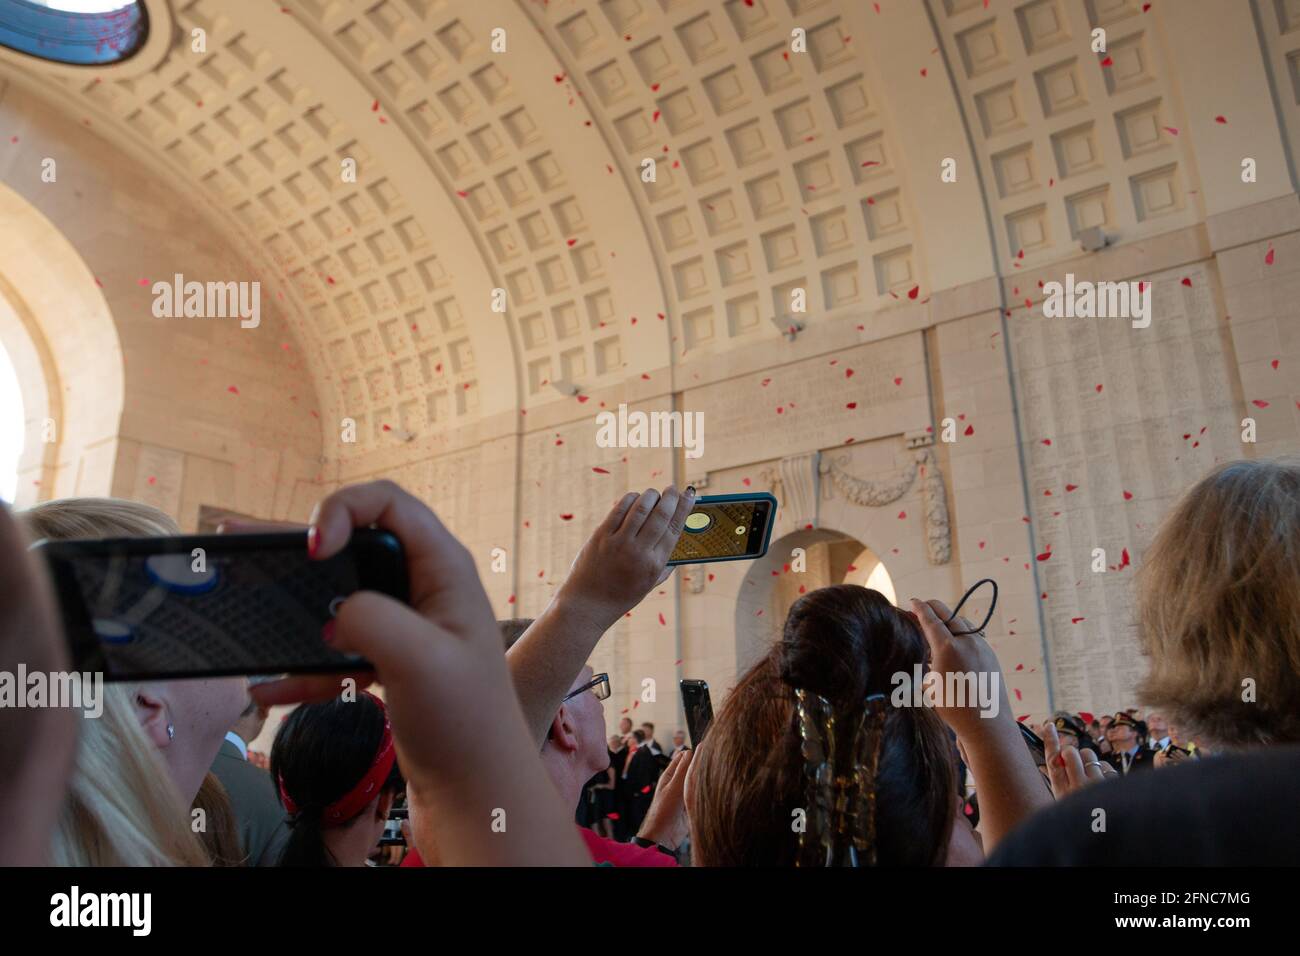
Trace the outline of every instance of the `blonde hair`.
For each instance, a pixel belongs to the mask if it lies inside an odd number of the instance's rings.
[[[176,535],[180,533],[178,525],[168,514],[152,506],[119,498],[82,497],[52,500],[32,507],[20,513],[18,517],[33,539],[66,540],[71,539]]]
[[[190,828],[184,804],[159,753],[142,728],[133,706],[136,684],[104,684],[102,716],[83,719],[74,767],[53,842],[52,859],[56,865],[85,866],[207,866],[210,861],[203,844]],[[65,539],[178,534],[177,524],[164,512],[144,504],[113,498],[71,498],[42,503],[17,515],[31,539]]]
[[[103,714],[97,718],[83,718],[75,765],[53,840],[51,862],[63,866],[208,866],[208,854],[188,823],[183,803],[156,749],[143,730],[132,706],[132,690],[121,684],[103,685]]]
[[[1234,746],[1300,741],[1300,457],[1230,462],[1215,469],[1186,493],[1163,523],[1144,556],[1138,579],[1139,639],[1152,667],[1139,691],[1146,706],[1160,709],[1180,728],[1207,736],[1221,745]],[[1243,702],[1244,680],[1254,680],[1254,699]]]

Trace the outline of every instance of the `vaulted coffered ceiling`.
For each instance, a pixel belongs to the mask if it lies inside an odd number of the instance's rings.
[[[427,434],[563,399],[553,381],[596,390],[696,357],[779,338],[796,289],[807,290],[807,324],[863,317],[925,299],[932,290],[995,271],[984,247],[953,267],[964,233],[986,246],[983,199],[973,176],[942,193],[936,159],[978,151],[1001,262],[1061,254],[1085,226],[1188,219],[1187,181],[1156,51],[1133,0],[1036,1],[989,10],[977,0],[884,6],[847,0],[176,0],[149,0],[157,30],[169,30],[170,43],[143,72],[46,71],[5,61],[0,69],[128,149],[164,177],[178,177],[276,286],[312,366],[325,409],[358,420],[362,450],[394,429]],[[1111,66],[1095,63],[1083,45],[1094,22],[1115,29]],[[790,52],[794,29],[806,31],[806,53]],[[348,159],[356,161],[356,183],[341,174]],[[961,113],[975,120],[968,140]]]

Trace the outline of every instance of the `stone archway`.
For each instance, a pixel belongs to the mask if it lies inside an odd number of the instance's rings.
[[[0,231],[0,341],[10,356],[21,390],[25,420],[23,453],[19,461],[15,504],[20,507],[65,494],[109,494],[119,425],[124,405],[124,365],[116,326],[95,277],[67,238],[38,210],[10,188],[0,185],[0,219],[7,227]]]
[[[834,584],[849,583],[877,588],[893,601],[894,587],[888,569],[872,549],[851,535],[829,528],[796,530],[771,543],[767,556],[753,563],[742,583],[735,608],[736,675],[741,674],[763,656],[778,637],[788,609],[802,594]],[[798,571],[795,549],[802,549],[804,570]]]

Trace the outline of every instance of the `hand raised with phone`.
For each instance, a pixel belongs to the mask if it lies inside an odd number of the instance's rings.
[[[689,820],[687,815],[685,795],[685,783],[693,755],[692,750],[682,750],[675,754],[657,782],[654,796],[637,836],[671,849],[677,849],[689,835]]]
[[[357,591],[346,600],[323,638],[339,651],[361,654],[372,662],[390,711],[400,767],[407,780],[408,802],[418,809],[415,842],[448,865],[579,865],[588,862],[565,809],[526,736],[521,709],[512,689],[493,613],[470,554],[427,506],[391,482],[381,481],[343,488],[319,503],[311,522],[309,549],[312,559],[326,559],[345,547],[354,528],[374,525],[395,535],[404,547],[410,586],[410,606],[377,592]],[[324,699],[339,694],[340,677],[299,676],[253,688],[253,696],[262,704]]]
[[[650,591],[664,582],[672,572],[667,562],[681,534],[696,498],[693,487],[681,492],[671,484],[661,492],[649,488],[639,495],[631,491],[620,499],[584,544],[572,564],[568,575],[557,595],[557,601],[607,628],[642,601]]]
[[[620,499],[583,545],[555,597],[507,653],[509,667],[530,734],[540,750],[559,705],[604,633],[670,576],[667,561],[682,533],[696,497],[692,488],[681,494],[671,485],[661,493],[651,488],[639,495],[630,492]]]

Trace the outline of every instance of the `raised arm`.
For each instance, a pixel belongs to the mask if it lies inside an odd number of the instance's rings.
[[[667,563],[696,498],[693,487],[681,494],[671,485],[661,493],[650,488],[642,494],[628,493],[617,503],[580,550],[565,581],[547,607],[507,653],[507,661],[530,734],[540,749],[559,705],[604,632],[669,576]]]
[[[395,534],[403,544],[411,586],[409,606],[380,593],[361,591],[349,596],[321,638],[339,651],[363,653],[374,665],[374,676],[383,685],[412,816],[412,834],[420,853],[445,865],[589,865],[590,860],[573,826],[573,809],[562,801],[545,770],[521,715],[501,650],[500,635],[471,556],[424,504],[388,481],[345,487],[318,505],[309,537],[309,554],[322,560],[343,550],[354,528],[376,525]],[[267,705],[328,697],[339,693],[340,677],[296,676],[252,689],[256,699]]]
[[[966,755],[978,790],[983,844],[986,857],[1007,834],[1036,811],[1054,801],[1032,759],[1014,719],[997,656],[981,634],[954,635],[943,622],[951,616],[946,606],[936,599],[925,603],[913,598],[912,604],[930,649],[930,671],[939,681],[951,673],[996,676],[998,689],[995,713],[982,713],[978,703],[967,702],[968,706],[941,706],[936,708],[943,720],[956,733]],[[971,623],[960,616],[953,624],[960,631],[972,631]]]

